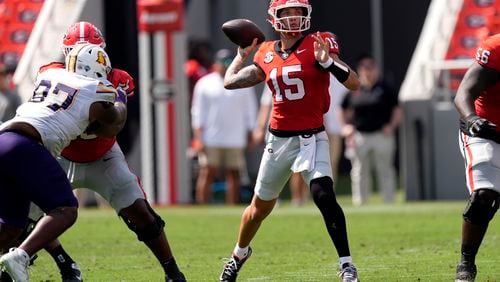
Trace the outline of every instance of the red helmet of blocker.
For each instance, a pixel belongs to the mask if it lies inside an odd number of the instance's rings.
[[[292,33],[305,31],[310,28],[310,23],[312,8],[308,0],[271,0],[268,10],[269,18],[268,20],[276,31],[281,32],[292,32]],[[279,14],[280,10],[287,8],[293,8],[295,7],[302,8],[303,12],[302,16],[294,16],[280,17]],[[291,23],[292,21],[296,21],[301,24],[292,26]]]
[[[69,27],[66,32],[63,39],[63,53],[66,57],[76,44],[87,43],[97,45],[101,47],[101,48],[105,48],[105,41],[100,30],[92,24],[88,22],[82,21],[74,24]]]

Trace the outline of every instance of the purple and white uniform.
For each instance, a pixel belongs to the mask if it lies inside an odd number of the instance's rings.
[[[38,206],[46,213],[57,207],[71,206],[75,208],[78,204],[72,192],[71,186],[65,173],[54,157],[60,154],[61,150],[73,139],[82,134],[89,124],[89,111],[92,104],[99,101],[114,102],[116,98],[116,91],[108,81],[92,79],[59,69],[53,69],[45,72],[38,77],[33,95],[30,100],[19,107],[17,111],[16,117],[0,125],[0,223],[20,227],[24,227],[27,221],[30,202],[34,202]],[[15,122],[24,122],[32,125],[40,134],[42,143],[17,132],[6,130],[8,126]]]

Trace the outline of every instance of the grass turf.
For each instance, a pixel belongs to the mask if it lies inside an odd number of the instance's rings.
[[[340,200],[346,213],[351,251],[362,281],[452,281],[459,256],[461,215],[465,202],[429,202],[403,203],[401,199],[394,205],[385,205],[376,200],[371,204],[361,207],[353,207],[347,197],[341,196]],[[320,214],[313,204],[309,203],[301,207],[294,207],[282,201],[263,224],[252,244],[254,253],[240,273],[239,281],[332,281],[336,281],[337,256],[324,227]],[[78,221],[61,239],[65,248],[81,266],[86,281],[160,281],[164,279],[162,269],[145,246],[137,240],[111,209],[81,209]],[[189,281],[217,281],[223,264],[223,258],[229,255],[235,244],[240,218],[244,206],[231,207],[220,206],[199,206],[159,208],[157,210],[167,222],[166,228],[168,237],[179,265]],[[477,258],[478,270],[477,281],[499,281],[500,273],[498,266],[500,254],[496,249],[500,242],[500,226],[493,219]],[[42,251],[30,271],[32,281],[60,281],[58,270],[48,254]]]

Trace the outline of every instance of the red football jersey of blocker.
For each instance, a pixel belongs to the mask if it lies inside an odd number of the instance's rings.
[[[485,118],[497,125],[500,125],[500,80],[498,82],[491,86],[481,93],[479,97],[475,101],[475,109],[478,116]],[[487,38],[482,42],[477,50],[475,59],[480,65],[500,72],[500,33]],[[500,127],[497,127],[496,131],[500,131]]]
[[[323,115],[328,111],[330,103],[329,86],[329,72],[321,69],[314,55],[314,39],[310,33],[302,38],[300,42],[296,43],[290,54],[284,56],[280,55],[279,41],[267,41],[262,43],[254,57],[254,62],[266,73],[266,82],[272,92],[273,98],[273,104],[270,125],[271,129],[285,131],[301,131],[320,128],[324,124]],[[339,54],[338,44],[330,33],[322,32],[321,37],[325,39],[329,45],[329,53]]]
[[[112,147],[116,141],[116,137],[111,138],[97,137],[89,139],[84,139],[79,136],[75,139],[62,151],[61,155],[65,158],[71,161],[81,163],[93,162],[103,157]],[[113,69],[108,76],[108,80],[112,83],[114,87],[122,86],[127,83],[126,90],[127,94],[132,95],[135,87],[133,80],[127,72],[117,69]],[[51,68],[65,68],[64,63],[59,62],[55,62],[42,66],[39,71],[39,73]]]

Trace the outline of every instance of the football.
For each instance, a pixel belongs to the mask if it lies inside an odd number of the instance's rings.
[[[257,25],[251,21],[247,19],[234,19],[224,23],[222,26],[222,30],[227,37],[234,43],[243,48],[244,48],[252,44],[254,38],[258,38],[258,44],[262,43],[265,39],[265,35]]]

